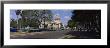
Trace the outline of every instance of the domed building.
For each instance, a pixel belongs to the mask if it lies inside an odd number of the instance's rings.
[[[51,22],[47,21],[45,21],[46,28],[49,29],[60,29],[61,27],[61,23],[60,16],[57,15],[56,14]],[[42,22],[40,26],[40,28],[44,28],[44,22]]]
[[[56,15],[55,15],[54,19],[52,25],[53,23],[53,28],[58,29],[62,28],[61,27],[61,23],[60,16]]]

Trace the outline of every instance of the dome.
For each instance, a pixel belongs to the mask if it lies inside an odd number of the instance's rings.
[[[55,15],[55,19],[60,19],[60,16],[59,15]]]

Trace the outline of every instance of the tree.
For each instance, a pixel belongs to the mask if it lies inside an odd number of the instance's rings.
[[[24,23],[23,24],[24,27],[28,26],[33,27],[39,28],[39,24],[40,25],[43,20],[44,22],[43,18],[46,20],[44,21],[51,21],[52,15],[51,11],[49,10],[22,10],[21,16]],[[46,18],[44,18],[44,17],[45,17]]]
[[[17,21],[13,19],[11,19],[10,23],[10,27],[18,28],[17,27]]]
[[[68,21],[68,25],[66,25],[72,29],[75,27],[76,27],[77,23],[76,25],[76,19],[75,21],[76,17],[75,19],[76,16],[72,15],[71,20]],[[74,14],[74,11],[72,11],[72,14]]]
[[[17,16],[17,29],[19,29],[18,20],[18,16],[20,15],[21,11],[22,10],[15,10],[15,12]]]
[[[33,13],[32,10],[22,10],[22,13],[20,14],[21,16],[22,22],[23,20],[22,27],[24,28],[28,26],[30,22],[30,20],[32,16]]]
[[[86,30],[85,36],[86,34],[86,33],[90,35],[87,35],[88,36],[90,36],[96,38],[100,38],[101,36],[101,10],[75,10],[71,13],[74,14],[71,18],[72,19],[68,21],[68,26],[72,28],[75,23],[76,29],[80,30],[79,29],[83,30],[81,29],[86,29],[87,31]],[[95,36],[98,35],[100,36]],[[83,31],[82,30],[82,32],[83,32]],[[85,32],[85,31],[84,30],[84,32]]]
[[[69,20],[68,22],[68,26],[71,28],[76,27],[76,22],[73,20]]]
[[[44,24],[43,24],[45,29],[46,27],[47,29],[47,24],[46,26],[45,22],[51,22],[53,17],[52,18],[52,14],[51,10],[34,10],[35,14],[33,14],[39,18],[36,18],[40,20],[38,21],[39,23],[44,22]]]
[[[87,29],[97,28],[98,30],[97,26],[100,26],[101,22],[101,11],[99,10],[75,10],[74,13],[75,14],[74,19],[75,21],[80,22],[80,24],[85,28],[89,28]],[[93,29],[94,30],[96,29]]]

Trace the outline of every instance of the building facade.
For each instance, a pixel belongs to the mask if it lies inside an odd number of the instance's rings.
[[[45,27],[47,29],[60,29],[62,24],[61,23],[60,16],[56,15],[53,19],[52,21],[47,21],[43,22],[45,21],[41,22],[39,29],[40,28],[44,28]]]

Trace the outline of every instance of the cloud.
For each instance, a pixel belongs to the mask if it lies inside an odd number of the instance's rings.
[[[66,19],[70,19],[70,17],[68,16],[63,17]]]
[[[61,16],[58,14],[54,14],[54,16]]]

